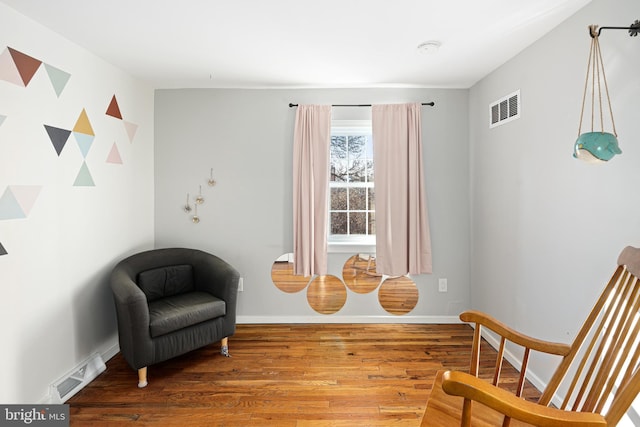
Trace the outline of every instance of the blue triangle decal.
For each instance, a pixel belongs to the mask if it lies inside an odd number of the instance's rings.
[[[76,186],[96,186],[92,178],[92,177],[85,160],[83,162],[79,172],[73,185]]]
[[[10,188],[7,187],[4,193],[0,199],[0,220],[4,220],[26,218],[25,214]]]
[[[45,68],[51,82],[56,93],[57,97],[59,97],[64,89],[71,75],[68,73],[59,69],[48,64],[45,64]]]
[[[74,135],[81,152],[84,158],[86,158],[88,153],[95,138],[94,136],[77,132],[74,132]]]

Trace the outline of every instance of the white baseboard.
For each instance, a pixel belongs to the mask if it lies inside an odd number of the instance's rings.
[[[112,358],[120,351],[119,345],[116,341],[116,343],[108,348],[104,351],[102,353],[103,360],[106,362],[110,360]]]
[[[392,317],[383,315],[377,316],[342,315],[318,316],[313,315],[307,316],[256,316],[238,315],[236,321],[237,324],[327,324],[347,324],[351,323],[358,324],[373,324],[377,323],[384,324],[453,324],[462,323],[457,316],[396,316]]]

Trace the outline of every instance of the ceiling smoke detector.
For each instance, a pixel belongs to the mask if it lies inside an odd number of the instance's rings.
[[[417,48],[420,53],[425,54],[430,54],[428,55],[434,54],[438,52],[440,47],[441,47],[441,42],[433,40],[431,41],[427,41],[420,44],[419,44]]]

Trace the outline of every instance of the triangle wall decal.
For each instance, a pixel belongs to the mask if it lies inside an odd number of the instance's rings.
[[[120,119],[122,119],[122,116],[115,96],[114,94],[106,112],[106,116],[107,115]]]
[[[116,143],[114,142],[106,160],[107,163],[117,164],[121,164],[123,163],[118,149]]]
[[[59,157],[67,141],[71,132],[70,130],[62,129],[51,126],[45,125],[44,126],[55,149]]]
[[[20,206],[25,215],[28,216],[36,201],[38,197],[41,190],[42,186],[18,185],[13,185],[9,187],[13,194],[17,202]]]
[[[0,241],[0,256],[5,255],[9,254],[8,253]]]
[[[26,87],[42,63],[41,61],[9,47],[7,47],[11,55],[20,75],[23,82]]]
[[[0,125],[1,127],[3,123],[7,116],[4,115],[0,115]]]
[[[125,121],[124,122],[125,129],[129,137],[130,142],[133,142],[133,140],[137,131],[138,126],[136,124]]]
[[[56,93],[57,97],[61,97],[60,96],[71,76],[72,75],[57,68],[45,63],[45,68],[46,70],[52,85]]]
[[[5,220],[14,219],[25,218],[26,216],[24,212],[20,206],[13,193],[8,186],[0,199],[0,220]]]
[[[79,148],[84,158],[86,158],[89,151],[95,138],[94,136],[81,133],[77,132],[74,132],[74,136],[77,142]]]
[[[14,62],[7,48],[0,55],[0,80],[4,80],[19,86],[24,87],[24,84],[22,80]]]
[[[85,109],[83,109],[73,129],[74,132],[82,133],[87,135],[91,135],[95,136],[94,132],[91,125],[86,112]]]
[[[93,179],[86,163],[84,160],[77,176],[73,186],[95,186]]]

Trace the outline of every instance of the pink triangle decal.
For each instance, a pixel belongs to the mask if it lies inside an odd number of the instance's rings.
[[[4,80],[19,86],[23,87],[25,86],[13,59],[11,56],[7,48],[0,54],[0,80]]]
[[[117,164],[121,164],[123,163],[118,149],[116,143],[114,142],[107,158],[106,162],[108,163]]]
[[[36,201],[38,197],[41,190],[42,186],[15,185],[9,186],[16,200],[22,209],[26,216],[28,216]]]
[[[130,142],[133,142],[133,140],[137,131],[138,126],[136,124],[128,122],[123,120],[125,128],[126,131],[129,137]]]

